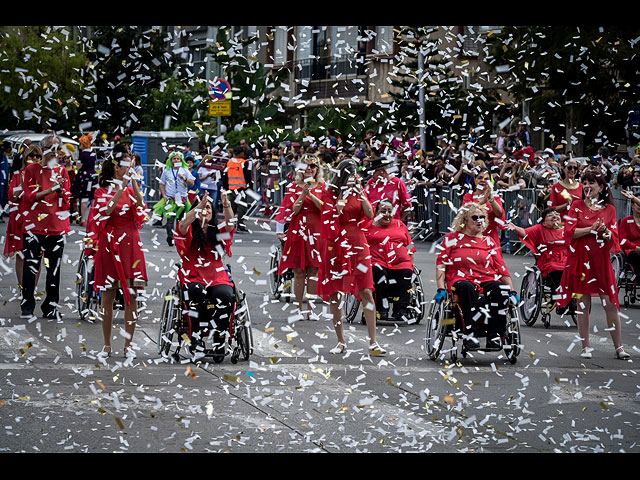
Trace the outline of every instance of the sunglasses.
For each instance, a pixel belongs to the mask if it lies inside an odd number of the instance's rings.
[[[472,220],[477,222],[478,221],[482,220],[482,221],[486,220],[487,217],[486,216],[476,215],[472,215],[471,218]]]
[[[567,166],[566,169],[570,171],[577,171],[578,169],[578,167],[576,166]]]

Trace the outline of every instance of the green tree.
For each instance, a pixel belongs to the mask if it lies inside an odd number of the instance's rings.
[[[93,83],[93,79],[86,74],[87,58],[75,40],[71,27],[32,26],[9,26],[0,30],[0,109],[3,113],[3,128],[15,128],[41,130],[46,129],[71,131],[77,128],[81,119],[82,105]]]
[[[518,101],[528,101],[532,112],[536,112],[540,125],[547,134],[564,140],[568,149],[580,154],[584,152],[591,154],[601,145],[625,142],[625,124],[631,107],[640,103],[640,61],[637,44],[640,33],[638,26],[557,26],[536,26],[504,27],[491,47],[492,57],[487,61],[501,71],[496,80]]]

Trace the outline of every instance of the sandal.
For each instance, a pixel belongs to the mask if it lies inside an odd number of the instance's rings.
[[[136,358],[136,356],[135,352],[131,346],[127,346],[124,350],[124,358],[126,359],[130,359],[132,360]]]
[[[345,352],[347,348],[347,346],[345,343],[339,342],[334,348],[330,350],[330,353],[333,354],[341,354]]]
[[[620,346],[615,349],[616,355],[617,358],[620,359],[625,360],[629,358],[630,358],[630,354],[624,351],[623,346]]]
[[[110,357],[112,352],[111,346],[106,346],[106,345],[102,348],[101,352],[98,353],[98,357],[101,358],[105,358],[105,359]]]
[[[374,344],[369,345],[369,354],[375,356],[381,355],[385,355],[387,353],[386,350],[381,347],[378,343],[379,342],[372,343]]]
[[[579,355],[583,358],[587,359],[591,359],[592,357],[592,353],[591,355],[592,348],[588,347],[582,349],[582,353]]]

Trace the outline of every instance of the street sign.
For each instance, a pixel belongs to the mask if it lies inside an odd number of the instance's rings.
[[[229,83],[225,80],[220,78],[216,78],[215,80],[209,82],[209,93],[211,97],[213,102],[219,101],[230,100],[232,97],[231,87]]]
[[[223,100],[221,101],[209,101],[209,116],[231,116],[231,100]]]

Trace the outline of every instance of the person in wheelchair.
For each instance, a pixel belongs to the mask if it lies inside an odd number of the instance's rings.
[[[223,262],[223,254],[231,255],[231,246],[235,228],[233,211],[225,193],[221,192],[224,220],[220,225],[211,200],[206,194],[193,206],[179,223],[174,237],[175,245],[182,263],[177,276],[183,288],[184,298],[188,306],[191,326],[191,351],[194,356],[203,356],[208,353],[224,355],[229,324],[234,311],[235,303],[234,285]],[[206,349],[205,338],[211,341],[212,349]]]
[[[636,197],[630,192],[622,190],[622,195],[632,201],[632,215],[626,217],[621,220],[619,228],[619,243],[626,257],[626,261],[630,264],[635,275],[640,274],[640,197]]]
[[[551,207],[544,210],[541,215],[541,222],[526,229],[515,225],[511,221],[506,225],[505,229],[516,233],[520,239],[537,257],[537,265],[540,270],[542,277],[553,293],[552,297],[556,296],[567,260],[568,252],[567,243],[565,239],[564,228],[560,215],[555,208]],[[557,314],[563,315],[567,310],[576,309],[576,302],[574,298],[568,306],[557,308]]]
[[[452,225],[452,232],[445,236],[436,263],[436,282],[438,290],[435,299],[439,304],[450,294],[462,313],[465,331],[461,332],[465,350],[476,350],[480,348],[479,338],[486,329],[486,349],[495,351],[503,346],[501,341],[506,329],[506,317],[508,302],[512,299],[519,303],[518,296],[514,289],[510,275],[501,255],[498,254],[499,247],[492,238],[483,234],[487,224],[487,206],[473,202],[469,202],[460,207]],[[486,300],[486,308],[481,301],[483,295]]]
[[[397,300],[394,305],[394,319],[400,321],[407,321],[411,316],[409,308],[411,299],[409,292],[412,286],[413,266],[413,260],[412,256],[416,250],[414,246],[407,227],[402,221],[394,217],[394,205],[390,200],[384,199],[377,203],[373,223],[367,230],[366,235],[371,255],[372,270],[374,282],[374,298],[379,319],[388,319],[389,313],[390,299],[396,298]]]

